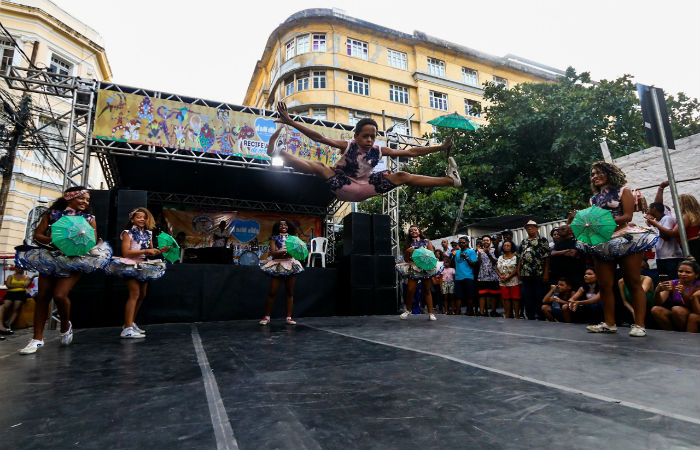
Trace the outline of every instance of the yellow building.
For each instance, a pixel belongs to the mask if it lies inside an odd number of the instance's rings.
[[[6,74],[9,66],[29,67],[29,59],[33,59],[36,66],[50,72],[99,80],[110,80],[112,75],[101,35],[48,0],[0,1],[0,20],[5,30],[0,30],[1,73]],[[0,231],[0,253],[10,253],[24,240],[29,212],[36,207],[46,206],[61,194],[63,177],[60,171],[50,166],[40,152],[22,147],[16,155],[11,185]],[[38,129],[50,123],[52,119],[71,108],[71,101],[48,95],[32,94],[32,119],[34,127]],[[69,119],[65,118],[42,129],[40,133],[57,160],[64,161]],[[10,89],[4,78],[0,78],[0,88],[4,97],[9,96],[18,104],[23,92]],[[89,185],[98,189],[103,178],[98,162],[93,161]],[[10,132],[14,129],[12,124],[4,123],[5,129]],[[4,155],[8,149],[2,148],[0,153]]]
[[[522,82],[554,80],[564,72],[512,55],[498,57],[417,32],[407,34],[348,16],[338,9],[307,9],[294,14],[273,31],[254,70],[243,104],[272,109],[277,100],[284,100],[292,113],[354,125],[361,117],[373,117],[382,128],[382,111],[387,129],[394,124],[397,133],[418,136],[433,132],[433,127],[427,122],[435,117],[456,111],[484,124],[483,117],[477,112],[483,99],[483,83],[492,82],[512,86]],[[410,129],[407,121],[410,116]]]

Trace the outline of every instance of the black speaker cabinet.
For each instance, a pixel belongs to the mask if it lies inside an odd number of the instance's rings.
[[[113,237],[114,232],[110,226],[111,220],[110,216],[111,210],[111,191],[107,190],[90,190],[90,205],[94,215],[97,227],[98,237],[107,240]]]
[[[390,315],[397,314],[398,310],[396,291],[396,287],[374,287],[373,309],[372,307],[373,314],[382,315]]]
[[[389,215],[379,214],[372,214],[372,253],[375,255],[392,255],[391,242],[390,219]]]
[[[346,215],[343,221],[343,252],[345,256],[357,254],[367,255],[371,254],[371,216],[368,214],[355,212]]]
[[[350,288],[363,287],[372,287],[374,284],[374,276],[373,272],[374,268],[373,255],[351,255],[346,257],[344,263],[346,274],[349,274]]]
[[[362,288],[354,287],[350,289],[349,296],[349,309],[351,315],[373,315],[373,294],[374,290],[371,288]]]
[[[389,255],[372,255],[373,263],[374,287],[394,287],[396,283],[395,261],[393,256]]]

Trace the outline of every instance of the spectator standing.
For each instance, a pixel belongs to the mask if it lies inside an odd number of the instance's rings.
[[[662,203],[653,202],[649,206],[648,214],[646,218],[647,225],[656,227],[659,231],[659,239],[656,245],[656,254],[657,270],[660,275],[666,275],[670,277],[676,277],[678,266],[683,259],[682,251],[679,243],[675,238],[673,231],[677,226],[676,218],[669,214],[665,214],[666,208]]]
[[[469,244],[467,237],[463,236],[458,239],[459,250],[456,251],[454,256],[455,272],[455,314],[461,314],[461,309],[462,301],[464,301],[466,306],[466,315],[474,315],[473,303],[474,295],[474,271],[478,266],[478,261],[476,253],[473,249],[468,248]]]
[[[507,318],[518,318],[521,316],[520,305],[520,284],[517,270],[518,266],[518,259],[515,253],[515,246],[512,241],[506,240],[501,245],[502,254],[498,258],[496,266],[496,270],[499,277],[500,294],[503,301],[505,316]]]
[[[221,248],[226,247],[229,237],[229,233],[226,228],[227,226],[226,221],[222,220],[219,224],[217,228],[213,232],[213,242],[212,247],[216,247]]]
[[[445,268],[442,274],[442,281],[441,290],[444,301],[446,314],[455,314],[454,292],[455,282],[454,284],[455,270],[452,266],[452,259],[445,259]]]
[[[443,255],[443,260],[447,258],[451,258],[453,251],[451,247],[450,247],[447,239],[442,239],[441,242],[441,248]]]
[[[531,220],[526,223],[525,227],[528,237],[521,242],[518,254],[518,271],[521,283],[521,296],[528,320],[545,320],[540,307],[546,292],[546,286],[549,280],[550,249],[548,239],[539,236],[539,227],[535,221]]]
[[[497,302],[497,297],[500,293],[499,280],[499,276],[495,269],[498,260],[495,255],[495,252],[491,245],[491,237],[487,235],[482,237],[481,244],[477,249],[479,261],[479,269],[477,287],[478,285],[479,303],[479,309],[480,315],[485,316],[498,317],[496,310]]]
[[[686,231],[686,236],[688,243],[690,254],[696,261],[700,261],[700,204],[696,198],[689,194],[682,194],[678,197],[682,216]],[[655,202],[663,203],[663,190],[668,184],[667,180],[659,185],[659,187],[655,198]],[[680,236],[677,223],[672,232],[673,236],[680,242]]]
[[[510,241],[513,247],[513,250],[516,254],[518,251],[518,247],[513,240],[513,232],[510,230],[505,230],[501,232],[501,238],[496,248],[496,255],[499,256],[502,254],[502,248],[505,241]]]
[[[582,279],[585,269],[585,262],[580,253],[576,247],[576,240],[569,225],[562,225],[557,230],[559,236],[552,249],[550,263],[550,280],[558,280],[563,277],[567,279],[571,284],[575,292],[582,284]]]

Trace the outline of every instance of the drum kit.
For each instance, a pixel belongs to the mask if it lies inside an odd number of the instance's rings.
[[[250,246],[250,249],[245,251],[239,256],[238,260],[238,264],[241,265],[255,266],[259,265],[260,258],[259,249],[259,245],[257,239],[254,239]]]

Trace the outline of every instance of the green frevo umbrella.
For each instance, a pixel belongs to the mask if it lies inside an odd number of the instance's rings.
[[[412,255],[412,259],[416,266],[424,270],[432,270],[436,268],[437,264],[437,258],[433,252],[426,248],[418,248],[413,251]]]
[[[302,261],[308,256],[308,249],[306,243],[297,237],[295,236],[288,236],[285,241],[285,245],[287,253],[295,259]]]
[[[158,242],[158,248],[162,248],[168,246],[171,248],[168,251],[162,254],[167,261],[173,263],[179,260],[180,256],[180,248],[179,246],[172,236],[162,231],[156,238]]]
[[[609,241],[613,234],[617,226],[610,211],[596,206],[592,206],[578,212],[570,225],[577,240],[590,245],[594,245]]]
[[[52,243],[67,256],[80,256],[85,255],[96,245],[95,231],[83,216],[64,216],[51,225],[51,235]]]
[[[427,122],[431,124],[440,127],[473,131],[477,130],[481,126],[474,121],[455,112],[451,114],[439,116]]]

